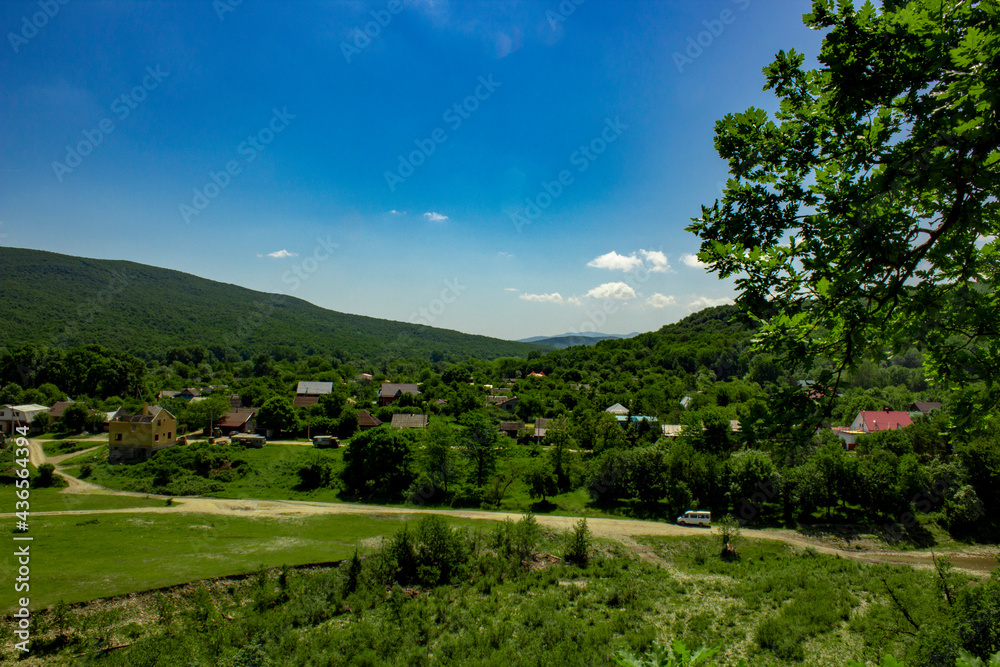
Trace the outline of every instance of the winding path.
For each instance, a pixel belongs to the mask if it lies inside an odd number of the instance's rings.
[[[98,510],[71,510],[44,512],[32,512],[33,516],[47,516],[116,513],[140,514],[145,513],[192,513],[255,517],[291,517],[328,514],[401,515],[436,514],[457,518],[500,521],[520,518],[521,514],[478,510],[424,509],[355,504],[284,500],[227,499],[200,497],[175,497],[173,506],[144,507]],[[775,540],[801,548],[811,547],[819,552],[864,562],[905,564],[917,567],[933,567],[932,551],[888,551],[850,550],[829,546],[790,530],[763,530],[743,529],[742,534],[746,538]],[[639,536],[691,536],[718,533],[714,528],[683,527],[667,523],[629,519],[587,517],[588,527],[595,536],[619,540],[641,555],[651,551],[634,540]],[[993,548],[974,548],[945,554],[957,568],[976,574],[984,575],[997,568],[998,549]],[[162,498],[168,497],[113,490],[80,480],[61,471],[57,468],[56,472],[71,484],[61,493],[113,495]],[[539,525],[558,530],[570,530],[581,518],[540,514],[535,516]],[[47,459],[39,441],[31,439],[29,449],[31,462],[37,466],[47,461],[57,463],[70,456],[63,456]]]

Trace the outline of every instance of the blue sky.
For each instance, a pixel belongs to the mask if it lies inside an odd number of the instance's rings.
[[[727,169],[712,147],[715,120],[753,105],[774,110],[773,95],[762,91],[762,69],[780,48],[816,55],[822,36],[800,24],[809,2],[778,0],[460,2],[441,0],[326,2],[203,1],[146,3],[40,0],[0,2],[0,244],[90,257],[132,260],[260,290],[293,295],[329,309],[507,338],[592,330],[614,333],[651,330],[733,296],[733,288],[691,261],[698,242],[683,227],[719,194]]]

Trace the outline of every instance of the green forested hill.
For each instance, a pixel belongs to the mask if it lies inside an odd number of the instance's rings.
[[[27,343],[56,347],[98,344],[146,358],[162,356],[168,348],[203,345],[222,359],[261,353],[282,356],[283,350],[302,354],[332,354],[339,357],[367,360],[416,357],[440,360],[524,355],[536,346],[418,325],[330,311],[292,297],[259,292],[174,271],[125,261],[88,259],[29,249],[0,248],[0,303],[4,304],[0,321],[0,349],[17,347]]]

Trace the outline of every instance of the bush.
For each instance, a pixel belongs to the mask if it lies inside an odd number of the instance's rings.
[[[90,464],[85,464],[81,466],[79,476],[81,479],[86,478],[91,476],[93,472],[93,466]]]
[[[738,558],[738,554],[736,544],[740,536],[740,524],[731,515],[727,515],[715,522],[719,530],[719,535],[721,543],[721,556],[724,558]]]
[[[54,465],[50,463],[46,463],[39,466],[37,470],[37,477],[34,486],[37,488],[44,488],[53,486],[55,469]]]
[[[587,524],[586,519],[581,519],[575,526],[573,532],[570,536],[564,556],[564,560],[568,563],[574,563],[582,567],[586,567],[589,561],[589,551],[592,535]]]

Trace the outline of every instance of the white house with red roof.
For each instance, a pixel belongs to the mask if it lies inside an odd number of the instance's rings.
[[[858,438],[863,435],[886,430],[895,430],[911,426],[913,422],[909,412],[901,411],[892,411],[887,408],[881,411],[860,411],[850,426],[846,427],[834,427],[830,429],[843,440],[848,450],[853,450]]]

